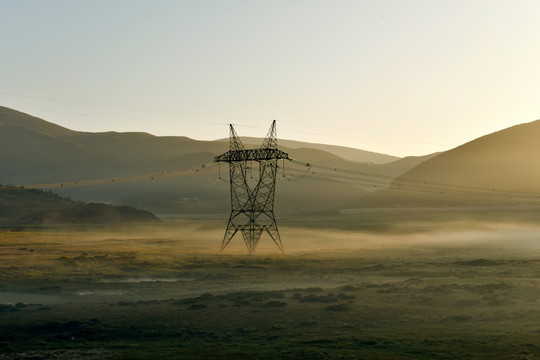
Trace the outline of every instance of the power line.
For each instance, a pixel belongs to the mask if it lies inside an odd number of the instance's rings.
[[[222,123],[214,122],[200,122],[180,120],[177,119],[173,120],[153,119],[133,117],[118,116],[112,115],[89,114],[85,113],[71,112],[50,110],[36,109],[25,108],[24,111],[31,111],[46,112],[62,114],[66,114],[82,116],[103,118],[116,119],[133,120],[151,122],[177,123],[197,124],[214,125],[221,126],[230,124],[227,122],[220,122]],[[235,125],[241,127],[260,128],[262,127],[258,127],[246,125]]]
[[[510,191],[484,187],[470,187],[448,183],[421,181],[417,179],[397,178],[390,176],[348,169],[344,169],[309,163],[305,163],[291,159],[291,163],[302,167],[286,167],[285,173],[288,181],[296,181],[311,180],[329,182],[341,182],[345,181],[374,190],[386,190],[429,194],[450,195],[465,197],[490,198],[496,200],[508,199],[519,200],[535,200],[540,201],[540,193]],[[220,173],[219,178],[221,180],[221,173],[219,167],[214,163],[208,163],[192,169],[165,171],[125,176],[86,180],[24,185],[19,187],[11,186],[2,186],[0,190],[21,189],[35,189],[58,188],[135,182],[140,181],[151,181],[169,178],[176,178]],[[283,171],[280,165],[278,171]]]
[[[0,91],[0,95],[63,103],[105,108],[149,113],[201,117],[241,120],[269,121],[271,118],[249,117],[242,117],[226,115],[218,115],[199,113],[184,112],[164,111],[150,109],[127,107],[71,100],[28,95],[3,91]],[[417,138],[441,139],[451,141],[463,141],[462,139],[442,137],[426,136],[415,134],[409,134],[375,131],[366,131],[353,128],[328,125],[323,126],[311,123],[286,120],[279,120],[283,123],[293,124],[318,128],[343,130],[349,132],[372,134],[394,135]],[[294,130],[295,134],[301,133],[308,135],[315,135],[328,137],[343,138],[362,140],[371,140],[389,142],[396,142],[422,144],[440,145],[439,143],[433,142],[406,140],[385,139],[351,135],[335,135],[327,133],[322,133]],[[158,122],[179,122],[186,123],[185,120],[180,120],[143,119],[139,118],[120,116],[97,115],[73,112],[65,112],[49,110],[33,110],[35,111],[70,114],[82,116],[123,119]],[[499,144],[525,148],[530,147],[538,147],[540,145],[536,143],[493,141],[486,146],[495,147],[499,147]],[[255,128],[261,128],[263,127],[235,123],[236,126]],[[216,125],[224,125],[224,123],[218,123],[206,122],[203,124]],[[188,123],[195,123],[200,124],[200,122],[187,122]]]
[[[271,118],[232,116],[230,115],[210,114],[186,112],[164,111],[150,109],[118,106],[71,100],[28,95],[3,91],[0,91],[0,95],[63,103],[113,109],[150,113],[183,116],[189,116],[238,120],[259,121],[267,121]],[[292,124],[312,127],[317,128],[334,129],[357,133],[372,134],[392,135],[404,137],[438,139],[450,141],[465,141],[462,139],[432,136],[424,136],[416,134],[408,134],[377,131],[366,131],[353,128],[328,125],[320,125],[311,123],[285,120],[280,120],[281,123]],[[332,135],[334,134],[294,130],[295,134],[301,134],[340,138],[344,138],[360,140],[370,140],[388,142],[394,142],[420,144],[441,145],[437,142],[417,141],[413,140],[376,138],[363,136],[349,135]],[[156,122],[186,123],[201,124],[201,122],[190,122],[183,120],[141,119],[141,118],[121,116],[96,114],[91,114],[76,112],[66,112],[50,110],[32,110],[34,111],[69,114],[82,116],[121,119]],[[535,143],[527,144],[525,143],[496,141],[489,144],[490,147],[498,147],[498,144],[524,147],[538,147],[540,145]],[[255,126],[238,123],[234,123],[235,126],[261,129],[261,126]],[[227,123],[204,122],[203,124],[214,125],[223,125]],[[284,133],[288,132],[285,128]]]
[[[19,186],[6,186],[0,187],[0,190],[25,189],[33,189],[56,188],[86,186],[107,184],[116,183],[124,183],[140,181],[150,181],[168,178],[174,178],[217,173],[218,171],[214,163],[209,163],[190,170],[181,170],[165,171],[150,173],[140,174],[129,176],[112,177],[78,181],[71,181],[50,183],[38,184],[31,184]]]
[[[363,133],[373,134],[392,135],[402,136],[404,135],[410,137],[423,138],[427,138],[434,139],[434,138],[446,140],[459,140],[461,139],[442,137],[425,136],[414,134],[408,134],[388,132],[376,131],[367,131],[338,126],[324,125],[324,128],[340,130],[349,131],[353,131]],[[311,123],[293,121],[285,120],[280,120],[280,122],[284,122],[286,123],[299,125],[313,127],[320,127],[322,126]]]
[[[308,163],[301,163],[295,162],[295,164],[306,167],[326,171],[326,173],[317,171],[311,171],[311,175],[324,176],[331,176],[341,178],[343,174],[352,175],[345,178],[349,180],[357,180],[363,182],[364,185],[372,186],[375,188],[386,188],[390,190],[406,191],[446,195],[452,195],[468,197],[484,197],[495,198],[493,197],[532,200],[540,200],[540,193],[524,192],[511,191],[485,187],[472,187],[439,182],[431,182],[408,178],[400,178],[394,179],[393,177],[382,175],[346,169],[342,169]]]
[[[250,118],[234,116],[218,115],[204,114],[200,113],[178,112],[163,111],[147,109],[138,108],[124,107],[112,105],[107,105],[77,101],[56,99],[54,98],[42,97],[25,95],[5,92],[0,91],[0,94],[10,96],[56,102],[62,103],[82,105],[96,107],[116,109],[150,113],[167,114],[171,115],[194,116],[203,117],[218,118],[246,120],[254,120],[267,121],[271,119],[265,118]]]
[[[174,115],[229,119],[240,120],[268,121],[272,119],[268,118],[250,117],[243,117],[224,115],[216,115],[199,113],[183,112],[176,112],[164,111],[140,108],[125,107],[119,106],[61,99],[20,94],[2,91],[0,91],[1,95],[63,103],[105,108],[150,113]],[[420,138],[428,138],[433,139],[433,136],[424,136],[416,134],[403,134],[387,132],[381,132],[365,131],[347,127],[332,126],[326,125],[322,126],[317,124],[285,120],[279,120],[284,123],[320,128],[343,130],[349,132],[393,135]],[[306,132],[301,130],[301,133],[309,135],[321,135],[342,138],[351,138],[361,140],[370,140],[400,142],[428,144],[439,144],[431,142],[421,142],[409,140],[393,140],[354,136],[348,135],[333,135],[326,133]],[[84,116],[107,117],[111,118],[149,121],[145,119],[126,117],[99,115],[53,111],[47,110],[34,110],[34,111],[63,113]],[[237,126],[260,128],[259,126],[255,126],[235,124]],[[460,140],[447,138],[438,137],[436,138],[447,140]],[[154,119],[150,121],[158,121]],[[210,123],[213,125],[216,123]]]
[[[431,142],[423,142],[408,140],[383,139],[379,138],[360,137],[353,135],[334,135],[326,133],[320,133],[304,131],[300,131],[294,130],[293,132],[296,134],[318,135],[320,136],[340,138],[346,138],[360,140],[372,140],[388,142],[399,142],[406,143],[423,144],[440,145],[439,143]],[[350,128],[346,131],[356,131]],[[283,132],[288,132],[286,130],[282,131]],[[409,134],[404,136],[410,136]]]
[[[121,116],[109,115],[93,114],[74,112],[60,111],[39,109],[25,108],[24,111],[30,111],[47,112],[52,113],[74,115],[92,117],[114,119],[135,120],[139,121],[158,122],[177,123],[179,120],[173,120],[153,119]],[[228,123],[219,123],[205,122],[202,124],[217,125],[222,126]],[[201,122],[187,121],[182,120],[181,122],[184,123],[201,124]]]
[[[333,174],[341,173],[339,178],[354,181],[359,181],[358,177],[363,177],[361,181],[366,185],[381,186],[388,186],[393,181],[401,181],[394,184],[393,189],[405,189],[409,191],[442,192],[464,195],[486,196],[488,194],[492,195],[534,198],[539,198],[540,194],[520,192],[498,190],[491,188],[474,187],[464,186],[447,183],[422,181],[417,179],[413,179],[401,178],[395,179],[389,176],[346,169],[339,169],[321,165],[305,164],[310,167],[317,168],[318,170],[333,171]],[[146,174],[123,178],[115,178],[101,179],[78,182],[72,182],[32,185],[27,185],[26,188],[61,187],[68,186],[77,186],[97,184],[102,184],[110,182],[126,182],[152,179],[160,177],[178,176],[184,176],[195,175],[187,171],[174,171],[174,172],[151,175]],[[197,116],[232,118],[228,116],[219,116],[204,114],[199,114],[175,112],[168,112],[134,108],[123,107],[57,99],[24,95],[4,92],[0,92],[0,94],[34,99],[100,107],[155,113]],[[149,121],[147,119],[74,113],[79,115]],[[528,144],[518,144],[502,142],[495,142],[498,143],[511,144],[514,146],[528,146]],[[312,125],[298,122],[285,121],[293,124]],[[347,128],[333,127],[329,127],[347,130],[353,130]],[[234,117],[234,119],[249,120],[246,118],[242,118]],[[251,120],[266,120],[264,119],[252,118]],[[530,144],[534,146],[539,146],[536,144]],[[350,175],[347,178],[344,174]],[[241,126],[250,126],[248,125],[238,125]],[[496,146],[491,143],[490,146]],[[308,132],[302,133],[313,134]]]

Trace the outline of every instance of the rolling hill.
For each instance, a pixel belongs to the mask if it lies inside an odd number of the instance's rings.
[[[420,206],[460,206],[537,204],[537,200],[540,195],[540,167],[536,164],[540,156],[540,146],[538,142],[540,135],[540,121],[534,121],[505,129],[479,138],[427,160],[399,176],[393,181],[390,189],[374,192],[357,201],[351,202],[348,206],[355,207]]]
[[[115,132],[95,133],[73,131],[9,108],[0,107],[0,184],[22,185],[77,181],[187,170],[212,161],[215,156],[228,150],[228,144],[223,141],[200,141],[178,136],[160,137],[145,133],[119,133]],[[229,204],[229,189],[226,166],[222,165],[220,182],[217,173],[201,176],[113,184],[57,188],[54,192],[89,202],[101,202],[139,207],[161,214],[219,213],[227,215]],[[286,162],[285,168],[286,177],[280,176],[276,196],[276,211],[283,213],[304,213],[338,209],[351,199],[360,197],[374,190],[369,184],[313,168],[309,169]],[[292,158],[323,167],[342,169],[348,171],[373,174],[382,178],[379,188],[389,186],[391,180],[432,156],[404,158],[382,164],[375,163],[395,159],[390,156],[346,148],[296,142],[291,142],[292,148],[280,145]],[[344,159],[337,154],[353,157],[362,156],[362,162]]]
[[[0,187],[0,226],[10,227],[15,226],[44,225],[71,225],[75,224],[98,225],[113,225],[124,224],[158,222],[159,220],[155,215],[147,211],[127,206],[115,206],[106,204],[94,203],[87,204],[83,202],[60,196],[50,191],[44,191],[36,189],[28,189]]]
[[[25,216],[17,219],[18,224],[31,225],[44,225],[48,226],[55,225],[120,225],[131,224],[154,223],[161,221],[155,215],[148,211],[138,209],[128,206],[116,206],[100,203],[91,203],[89,204],[78,204],[69,207],[36,211]]]
[[[7,189],[3,186],[0,190],[0,223],[10,222],[14,219],[24,216],[36,211],[64,208],[76,205],[77,202],[65,197],[60,196],[57,194],[50,191],[45,191],[34,189]]]

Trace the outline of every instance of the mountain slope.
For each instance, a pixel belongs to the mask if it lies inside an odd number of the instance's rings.
[[[87,148],[80,144],[65,140],[59,137],[52,137],[25,127],[7,126],[2,126],[0,133],[0,182],[6,184],[25,184],[35,182],[45,182],[62,181],[67,178],[73,179],[72,174],[78,174],[76,178],[100,177],[119,167],[119,161],[113,153],[107,156],[94,149]]]
[[[540,145],[537,140],[540,136],[540,120],[505,129],[482,137],[439,155],[424,162],[395,179],[390,190],[373,193],[355,203],[359,206],[393,206],[398,204],[402,206],[443,205],[483,205],[535,202],[535,196],[529,194],[540,194],[540,167],[536,164],[540,156]],[[517,193],[526,194],[519,197]]]
[[[140,174],[169,173],[178,170],[187,170],[212,162],[215,156],[228,150],[228,143],[223,141],[199,141],[183,137],[159,137],[144,133],[119,133],[115,132],[91,133],[73,131],[25,114],[9,109],[0,107],[0,184],[25,185],[115,178]],[[226,213],[230,204],[229,195],[228,172],[226,164],[221,164],[221,181],[218,174],[151,181],[147,180],[128,183],[115,183],[111,181],[104,185],[55,188],[55,192],[89,202],[102,202],[141,207],[159,213]],[[285,162],[286,177],[280,176],[276,195],[276,211],[286,213],[298,211],[320,211],[339,208],[352,198],[359,197],[374,190],[370,186],[354,180]],[[348,160],[324,150],[309,148],[310,144],[294,142],[295,149],[280,145],[281,149],[289,153],[292,158],[320,166],[383,176],[382,186],[389,186],[392,179],[425,159],[421,158],[407,158],[384,164],[375,164]]]
[[[29,129],[35,132],[54,137],[59,136],[66,136],[75,135],[77,132],[65,128],[58,125],[47,122],[39,118],[14,110],[6,107],[0,106],[0,126],[11,126]]]

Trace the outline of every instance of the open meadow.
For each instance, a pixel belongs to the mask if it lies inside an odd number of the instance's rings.
[[[478,223],[470,226],[451,222],[435,229],[425,224],[425,231],[398,229],[374,232],[305,228],[284,222],[281,233],[286,254],[282,255],[268,237],[264,235],[255,254],[249,256],[238,234],[222,254],[219,250],[224,221],[195,221],[169,221],[164,224],[124,228],[55,228],[11,231],[3,230],[0,234],[0,359],[375,359],[540,359],[540,228],[531,225]]]

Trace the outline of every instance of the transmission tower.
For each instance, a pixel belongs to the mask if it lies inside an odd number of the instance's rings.
[[[264,231],[268,233],[279,249],[283,252],[282,245],[275,217],[273,211],[278,159],[289,159],[288,154],[277,149],[276,126],[276,121],[274,120],[267,135],[260,148],[252,149],[245,149],[232,124],[230,126],[230,149],[225,153],[215,157],[215,162],[229,162],[231,202],[231,212],[220,250],[223,251],[238,231],[241,232],[249,254],[254,252]]]

